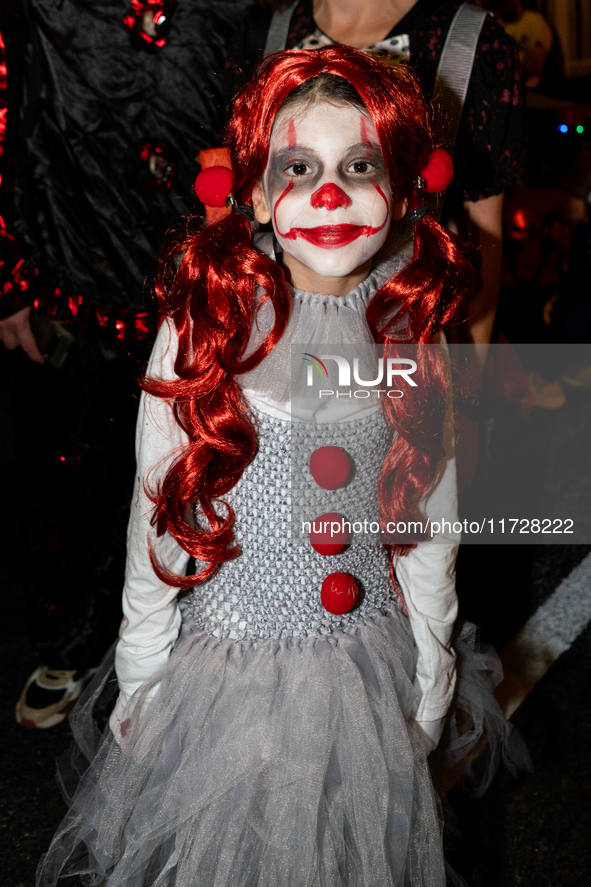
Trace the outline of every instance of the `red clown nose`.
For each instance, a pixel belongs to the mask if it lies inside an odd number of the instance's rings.
[[[340,188],[332,183],[326,183],[311,196],[311,206],[314,208],[324,207],[330,210],[333,210],[339,207],[347,207],[351,205],[351,201],[347,194]]]

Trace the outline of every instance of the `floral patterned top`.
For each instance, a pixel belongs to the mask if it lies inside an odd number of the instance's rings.
[[[474,201],[498,194],[515,181],[523,149],[522,80],[516,45],[492,16],[487,16],[480,36],[454,154],[456,174],[449,191],[450,198]],[[439,60],[451,22],[462,0],[417,0],[413,7],[376,47],[408,58],[420,75],[427,96],[432,94]],[[247,81],[262,56],[272,13],[256,4],[247,8],[241,26],[232,43],[227,60],[227,92],[230,97]],[[319,30],[313,16],[313,0],[300,0],[292,15],[286,48],[311,48],[332,43],[330,37]]]

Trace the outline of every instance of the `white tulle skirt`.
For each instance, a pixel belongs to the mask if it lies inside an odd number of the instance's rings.
[[[185,624],[182,637],[165,666],[135,695],[130,727],[121,747],[109,732],[97,737],[91,714],[106,685],[114,679],[107,659],[74,716],[73,728],[78,744],[78,760],[91,761],[70,801],[70,810],[39,867],[37,886],[46,887],[75,874],[92,887],[234,887],[443,887],[453,879],[444,862],[438,799],[428,761],[409,722],[417,702],[412,683],[417,652],[406,617],[393,604],[346,630],[315,638],[254,641],[218,640]],[[437,758],[440,770],[466,776],[475,751],[488,741],[488,756],[479,758],[480,789],[490,780],[500,754],[513,766],[527,766],[527,754],[495,703],[490,687],[500,676],[496,656],[476,650],[470,625],[457,638],[459,686]]]

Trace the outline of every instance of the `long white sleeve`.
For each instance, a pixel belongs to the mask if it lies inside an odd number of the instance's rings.
[[[406,556],[397,558],[394,565],[397,578],[402,590],[418,650],[418,656],[415,684],[421,695],[419,706],[415,716],[417,721],[433,721],[445,716],[451,702],[455,685],[455,656],[450,644],[453,627],[457,614],[457,600],[455,588],[455,564],[457,544],[434,538],[420,544]],[[439,485],[451,489],[451,477],[455,488],[455,465],[451,462]],[[427,515],[434,520],[444,517],[443,511],[439,509]]]
[[[415,717],[418,722],[433,722],[444,717],[452,700],[455,684],[455,655],[451,647],[451,636],[457,613],[457,599],[455,587],[455,564],[459,540],[458,534],[440,532],[419,545],[408,554],[395,560],[395,572],[403,593],[418,650],[415,686],[420,693],[420,703]],[[433,521],[447,521],[452,526],[458,519],[453,417],[453,401],[450,393],[448,403],[444,438],[445,458],[438,468],[435,482],[422,504],[424,516]],[[425,729],[431,735],[431,729]]]
[[[167,658],[178,636],[181,620],[177,604],[178,589],[170,587],[158,579],[151,566],[148,547],[150,540],[161,564],[182,575],[188,562],[188,554],[167,534],[157,540],[150,523],[154,505],[147,496],[145,486],[154,489],[187,441],[186,436],[175,420],[171,406],[166,400],[143,393],[140,401],[136,437],[136,476],[128,530],[126,577],[123,594],[123,619],[116,654],[115,664],[121,694],[111,721],[112,728],[120,723],[120,716],[129,698],[145,680],[149,678]],[[172,321],[166,320],[158,333],[148,368],[148,376],[167,381],[175,378],[173,369],[178,343]]]

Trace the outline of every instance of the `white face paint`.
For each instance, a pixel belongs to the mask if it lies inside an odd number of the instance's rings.
[[[319,103],[300,108],[288,107],[277,115],[272,131],[268,163],[263,178],[263,186],[276,237],[285,252],[319,276],[336,278],[346,277],[372,258],[383,245],[388,235],[392,213],[389,179],[376,131],[369,117],[357,106]]]

